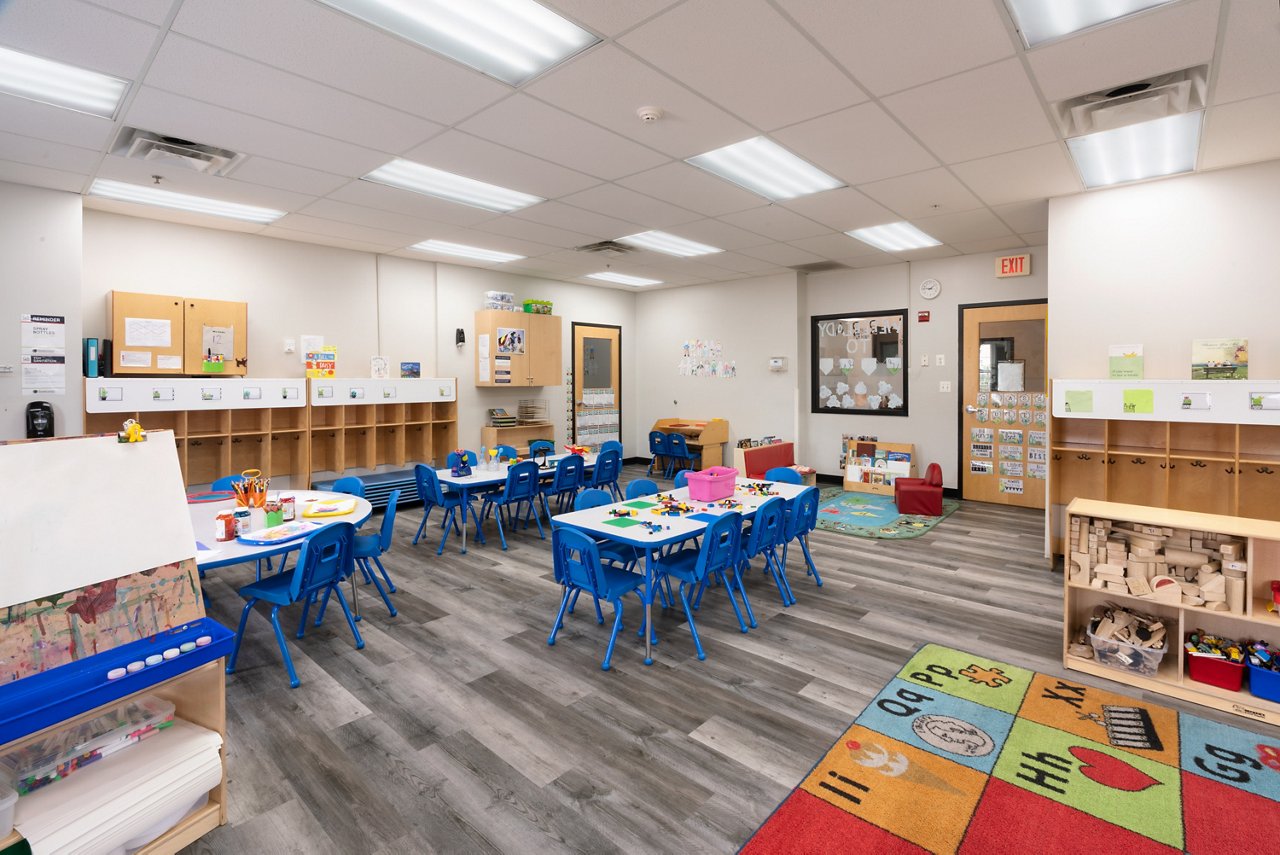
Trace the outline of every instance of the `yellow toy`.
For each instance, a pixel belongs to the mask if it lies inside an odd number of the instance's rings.
[[[122,426],[122,430],[118,432],[118,441],[122,443],[142,442],[147,440],[146,432],[140,423],[133,419],[129,419],[124,422]]]

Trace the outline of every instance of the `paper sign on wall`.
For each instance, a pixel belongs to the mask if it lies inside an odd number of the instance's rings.
[[[1023,481],[1020,479],[1015,479],[1001,478],[999,484],[999,489],[1001,493],[1019,495],[1023,494]]]

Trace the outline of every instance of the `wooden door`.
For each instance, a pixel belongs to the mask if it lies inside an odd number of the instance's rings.
[[[617,326],[573,323],[573,360],[574,442],[595,447],[608,440],[621,441],[621,328]],[[632,450],[632,456],[644,453]]]
[[[1044,509],[1049,456],[1048,425],[1050,404],[1047,377],[1047,303],[1040,301],[1031,303],[961,306],[962,372],[960,456],[962,493],[964,499]]]
[[[560,316],[537,314],[527,314],[529,334],[528,363],[529,385],[536,386],[562,386],[564,382],[562,360],[562,325]]]

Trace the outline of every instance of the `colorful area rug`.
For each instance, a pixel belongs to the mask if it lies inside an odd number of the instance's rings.
[[[893,539],[906,539],[920,537],[960,507],[960,501],[943,498],[943,514],[939,517],[900,514],[891,497],[874,494],[842,491],[837,488],[823,489],[818,516],[818,528],[864,538]]]
[[[1280,850],[1280,738],[1266,737],[1138,700],[943,647],[929,644],[920,650],[874,700],[743,848],[743,853],[969,853],[973,855],[1145,853],[1260,853]]]

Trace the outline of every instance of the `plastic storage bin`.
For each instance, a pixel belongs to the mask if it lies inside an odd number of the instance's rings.
[[[1234,663],[1218,657],[1188,653],[1190,679],[1230,691],[1241,691],[1246,665],[1242,663]]]
[[[539,300],[524,300],[523,305],[524,313],[552,314],[553,303],[551,301]]]
[[[1250,663],[1248,667],[1249,671],[1249,684],[1250,692],[1256,697],[1271,701],[1280,703],[1280,672],[1259,668]]]
[[[1143,676],[1154,677],[1169,646],[1161,649],[1143,648],[1113,639],[1097,639],[1091,631],[1087,631],[1088,636],[1098,662],[1112,668]]]
[[[8,786],[0,784],[0,840],[8,836],[13,828],[15,809],[18,798],[18,793]]]
[[[697,501],[712,502],[732,496],[735,488],[736,478],[739,474],[737,470],[729,467],[714,466],[701,471],[691,472],[687,477],[690,498]]]

